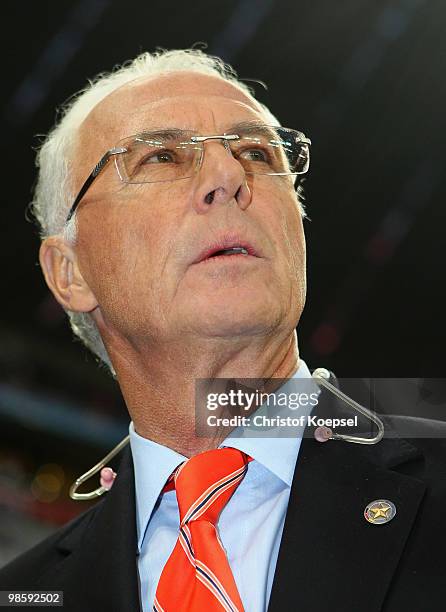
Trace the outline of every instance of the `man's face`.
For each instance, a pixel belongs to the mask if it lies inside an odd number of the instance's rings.
[[[188,336],[215,337],[254,336],[294,327],[300,315],[305,301],[305,245],[300,212],[291,178],[274,176],[246,176],[239,162],[229,155],[222,141],[206,141],[202,167],[192,178],[172,182],[136,185],[121,183],[111,163],[90,189],[78,209],[78,239],[76,247],[80,268],[97,300],[106,324],[136,344],[149,340],[166,342]],[[74,186],[78,190],[98,159],[121,139],[145,130],[172,127],[195,131],[202,135],[225,134],[231,125],[245,121],[268,122],[255,102],[233,86],[220,79],[195,73],[176,72],[160,77],[134,81],[111,94],[92,111],[82,126],[75,157]],[[235,255],[197,260],[205,250],[221,242],[225,237],[253,248],[255,255]]]

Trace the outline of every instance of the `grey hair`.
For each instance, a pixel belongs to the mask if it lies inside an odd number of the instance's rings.
[[[119,87],[141,77],[155,76],[178,71],[190,71],[221,78],[232,84],[254,100],[255,99],[249,87],[238,79],[234,69],[217,57],[206,54],[201,50],[196,48],[183,50],[160,50],[154,53],[145,52],[108,73],[101,73],[82,90],[69,99],[60,110],[59,120],[44,140],[38,152],[36,160],[38,175],[31,210],[39,225],[42,240],[49,236],[60,235],[73,245],[76,240],[76,215],[66,224],[67,215],[75,196],[70,178],[70,164],[81,124],[97,104]],[[90,314],[67,311],[73,333],[103,362],[114,372],[110,359],[97,327]],[[267,119],[272,125],[280,125],[267,107],[256,100]]]

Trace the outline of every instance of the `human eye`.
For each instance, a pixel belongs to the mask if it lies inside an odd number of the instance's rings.
[[[267,163],[270,161],[270,157],[267,151],[261,148],[255,147],[257,148],[247,148],[238,153],[238,158],[251,162],[260,162]]]
[[[133,147],[129,147],[124,159],[124,173],[128,178],[129,182],[139,183],[172,180],[185,176],[191,169],[196,158],[196,152],[189,142],[175,138],[143,137],[134,140]]]
[[[178,162],[177,155],[175,155],[174,151],[167,149],[156,151],[151,151],[144,154],[140,160],[140,165],[153,164],[163,164],[174,163]]]

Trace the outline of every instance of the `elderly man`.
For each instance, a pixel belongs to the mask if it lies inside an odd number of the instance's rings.
[[[397,438],[366,446],[291,437],[232,438],[228,426],[215,427],[211,436],[197,435],[195,417],[195,384],[197,379],[309,379],[311,374],[299,355],[295,329],[305,302],[305,250],[299,182],[308,169],[310,141],[298,130],[284,128],[222,62],[196,50],[145,54],[110,75],[103,75],[73,101],[39,153],[40,172],[34,208],[42,228],[41,266],[50,289],[71,318],[73,329],[116,375],[130,415],[130,449],[125,449],[112,490],[93,508],[0,572],[1,589],[63,590],[66,611],[230,611],[297,610],[366,612],[443,609],[445,590],[438,578],[437,526],[445,509],[445,493],[436,486],[441,467],[432,459],[430,477],[424,473],[423,440],[416,446]],[[383,519],[374,523],[363,518],[367,502],[391,499],[394,508],[374,506]]]

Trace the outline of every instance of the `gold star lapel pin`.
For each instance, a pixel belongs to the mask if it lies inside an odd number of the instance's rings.
[[[368,522],[377,525],[385,524],[392,520],[396,514],[396,507],[391,501],[383,499],[379,499],[371,502],[367,505],[364,511],[364,516]]]

